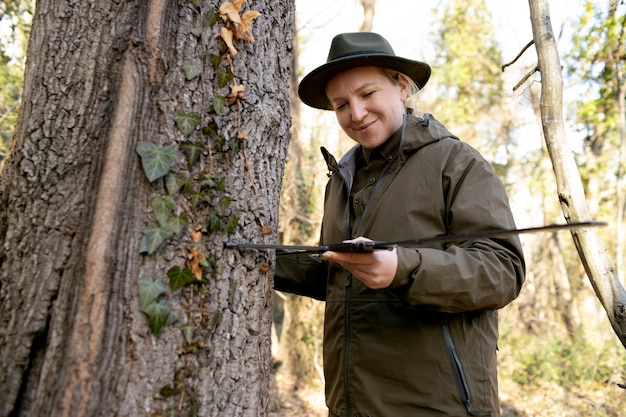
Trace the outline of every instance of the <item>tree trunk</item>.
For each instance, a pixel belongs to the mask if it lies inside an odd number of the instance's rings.
[[[577,222],[589,220],[590,216],[579,174],[570,148],[567,142],[563,123],[562,106],[562,88],[561,67],[556,42],[551,27],[548,0],[529,0],[533,35],[538,57],[538,67],[541,73],[541,110],[543,131],[547,147],[555,173],[559,198],[564,216],[567,221]],[[571,232],[581,260],[596,294],[607,313],[611,325],[622,344],[626,347],[626,291],[617,276],[614,269],[606,255],[596,231],[592,229],[582,229]]]
[[[0,181],[0,416],[266,416],[269,383],[272,261],[265,253],[240,253],[222,247],[225,240],[275,239],[282,172],[289,136],[289,102],[287,85],[294,25],[293,3],[262,0],[247,2],[240,12],[258,10],[261,16],[251,19],[255,41],[234,40],[235,56],[218,35],[228,24],[216,14],[221,4],[215,1],[39,0],[34,17],[25,74],[23,99],[14,142]],[[140,144],[150,151],[139,156]]]

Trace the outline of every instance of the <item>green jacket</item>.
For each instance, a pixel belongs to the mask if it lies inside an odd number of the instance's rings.
[[[512,301],[518,294],[524,280],[524,260],[519,238],[512,237],[476,240],[411,248],[398,247],[399,262],[397,274],[391,286],[382,290],[369,289],[336,263],[326,263],[312,257],[279,257],[274,288],[325,300],[324,359],[327,404],[331,416],[373,417],[444,416],[499,416],[496,361],[498,330],[497,310]],[[428,114],[422,118],[407,116],[401,132],[400,150],[378,181],[356,230],[350,230],[349,196],[354,170],[355,152],[362,152],[357,145],[338,162],[323,149],[331,175],[326,190],[321,244],[337,243],[361,235],[376,240],[405,240],[441,235],[515,227],[504,188],[488,162],[474,149],[459,140]]]

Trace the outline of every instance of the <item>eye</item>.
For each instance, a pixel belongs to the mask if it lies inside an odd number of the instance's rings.
[[[335,105],[334,108],[335,111],[340,110],[346,107],[347,103],[343,102],[340,103]]]
[[[370,90],[372,91],[366,91],[363,95],[364,99],[365,98],[371,97],[376,91],[374,90]]]

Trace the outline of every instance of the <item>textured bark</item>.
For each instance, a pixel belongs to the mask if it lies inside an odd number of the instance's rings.
[[[529,0],[534,40],[538,57],[538,67],[541,73],[541,111],[543,132],[547,147],[554,169],[559,197],[564,217],[571,222],[587,221],[591,218],[578,171],[570,148],[567,142],[564,128],[562,110],[563,105],[561,67],[555,38],[551,27],[548,0]],[[612,327],[623,346],[626,347],[626,292],[607,256],[596,231],[591,229],[572,231],[574,242],[588,277],[597,296],[606,312]]]
[[[155,416],[194,411],[199,416],[265,416],[269,375],[271,261],[262,254],[242,254],[222,249],[225,239],[260,239],[263,226],[276,229],[280,186],[289,133],[288,79],[294,22],[292,2],[250,1],[243,8],[258,10],[262,14],[252,25],[256,42],[236,42],[239,52],[231,63],[237,82],[246,86],[244,98],[226,107],[218,117],[208,114],[217,96],[228,96],[229,87],[219,88],[210,55],[224,55],[225,46],[217,34],[221,23],[209,26],[210,10],[219,8],[218,1],[203,1],[200,8],[188,1],[40,0],[34,17],[25,75],[23,101],[14,142],[0,181],[0,416]],[[179,209],[190,214],[191,227],[151,255],[139,254],[142,229],[154,218],[149,204],[155,196],[166,195],[163,179],[148,183],[135,148],[141,142],[176,146],[191,140],[208,147],[193,168],[194,179],[202,173],[225,180],[224,196],[232,200],[227,212],[238,215],[238,226],[228,238],[223,228],[203,235],[200,242],[191,241],[189,232],[198,214],[182,196],[175,196]],[[138,278],[151,276],[167,282],[166,271],[175,266],[184,267],[190,247],[199,248],[214,264],[204,270],[208,284],[167,293],[167,299],[177,313],[177,321],[164,327],[157,338],[152,335],[138,304]],[[171,116],[179,109],[200,114],[203,126],[214,121],[220,136],[228,145],[241,132],[247,133],[243,151],[227,153],[215,149],[215,140],[198,130],[185,139]],[[184,62],[202,62],[201,75],[188,81],[182,69]],[[181,158],[172,169],[184,171],[188,163]],[[193,325],[192,344],[181,329]],[[201,26],[201,36],[191,33]]]

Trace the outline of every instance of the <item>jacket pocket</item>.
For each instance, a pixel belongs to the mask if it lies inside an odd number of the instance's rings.
[[[448,324],[444,323],[442,326],[442,333],[444,342],[457,388],[461,401],[465,407],[469,416],[491,416],[491,412],[487,410],[474,410],[472,405],[471,394],[463,368],[461,361],[457,353],[455,345]]]

